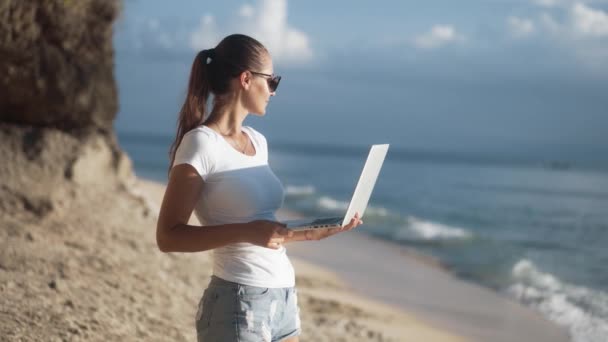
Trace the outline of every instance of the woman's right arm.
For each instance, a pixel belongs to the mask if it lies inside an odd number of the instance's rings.
[[[180,164],[171,169],[169,180],[163,199],[158,218],[156,236],[159,249],[163,252],[195,252],[204,251],[224,246],[232,243],[247,242],[270,248],[276,248],[274,242],[283,240],[282,236],[289,232],[279,224],[268,221],[259,221],[248,223],[242,223],[211,226],[196,226],[187,224],[204,185],[203,181],[192,165]],[[255,224],[257,229],[252,229],[251,224]]]

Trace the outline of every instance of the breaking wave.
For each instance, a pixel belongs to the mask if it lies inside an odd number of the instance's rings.
[[[512,277],[516,282],[508,288],[507,292],[521,302],[538,310],[551,320],[561,325],[567,326],[574,342],[605,342],[608,335],[608,293],[579,286],[565,283],[553,275],[542,271],[530,260],[522,259],[515,264],[512,269]]]

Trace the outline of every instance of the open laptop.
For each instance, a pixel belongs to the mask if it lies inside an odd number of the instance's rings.
[[[319,229],[341,227],[349,223],[356,213],[359,212],[359,218],[363,217],[366,208],[378,176],[388,150],[389,144],[384,144],[380,145],[372,145],[358,182],[346,212],[344,216],[327,218],[303,219],[281,221],[281,223],[286,224],[286,228],[297,231],[304,230]]]

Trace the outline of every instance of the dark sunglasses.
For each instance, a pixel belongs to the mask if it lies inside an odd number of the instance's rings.
[[[266,78],[269,88],[271,92],[275,92],[278,87],[279,83],[281,79],[281,76],[262,73],[251,71],[250,71],[252,74],[262,76]]]

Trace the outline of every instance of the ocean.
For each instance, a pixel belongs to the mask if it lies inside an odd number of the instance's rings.
[[[556,162],[551,163],[493,158],[471,155],[455,155],[406,150],[391,146],[364,218],[365,224],[358,229],[362,232],[393,243],[407,246],[436,259],[458,277],[486,286],[540,312],[549,319],[569,329],[574,341],[608,341],[608,204],[608,170]],[[306,215],[333,216],[345,211],[370,147],[270,140],[270,165],[285,187],[284,207]],[[167,152],[172,139],[169,135],[131,132],[125,127],[118,127],[119,143],[132,158],[137,176],[165,182],[167,173]]]

